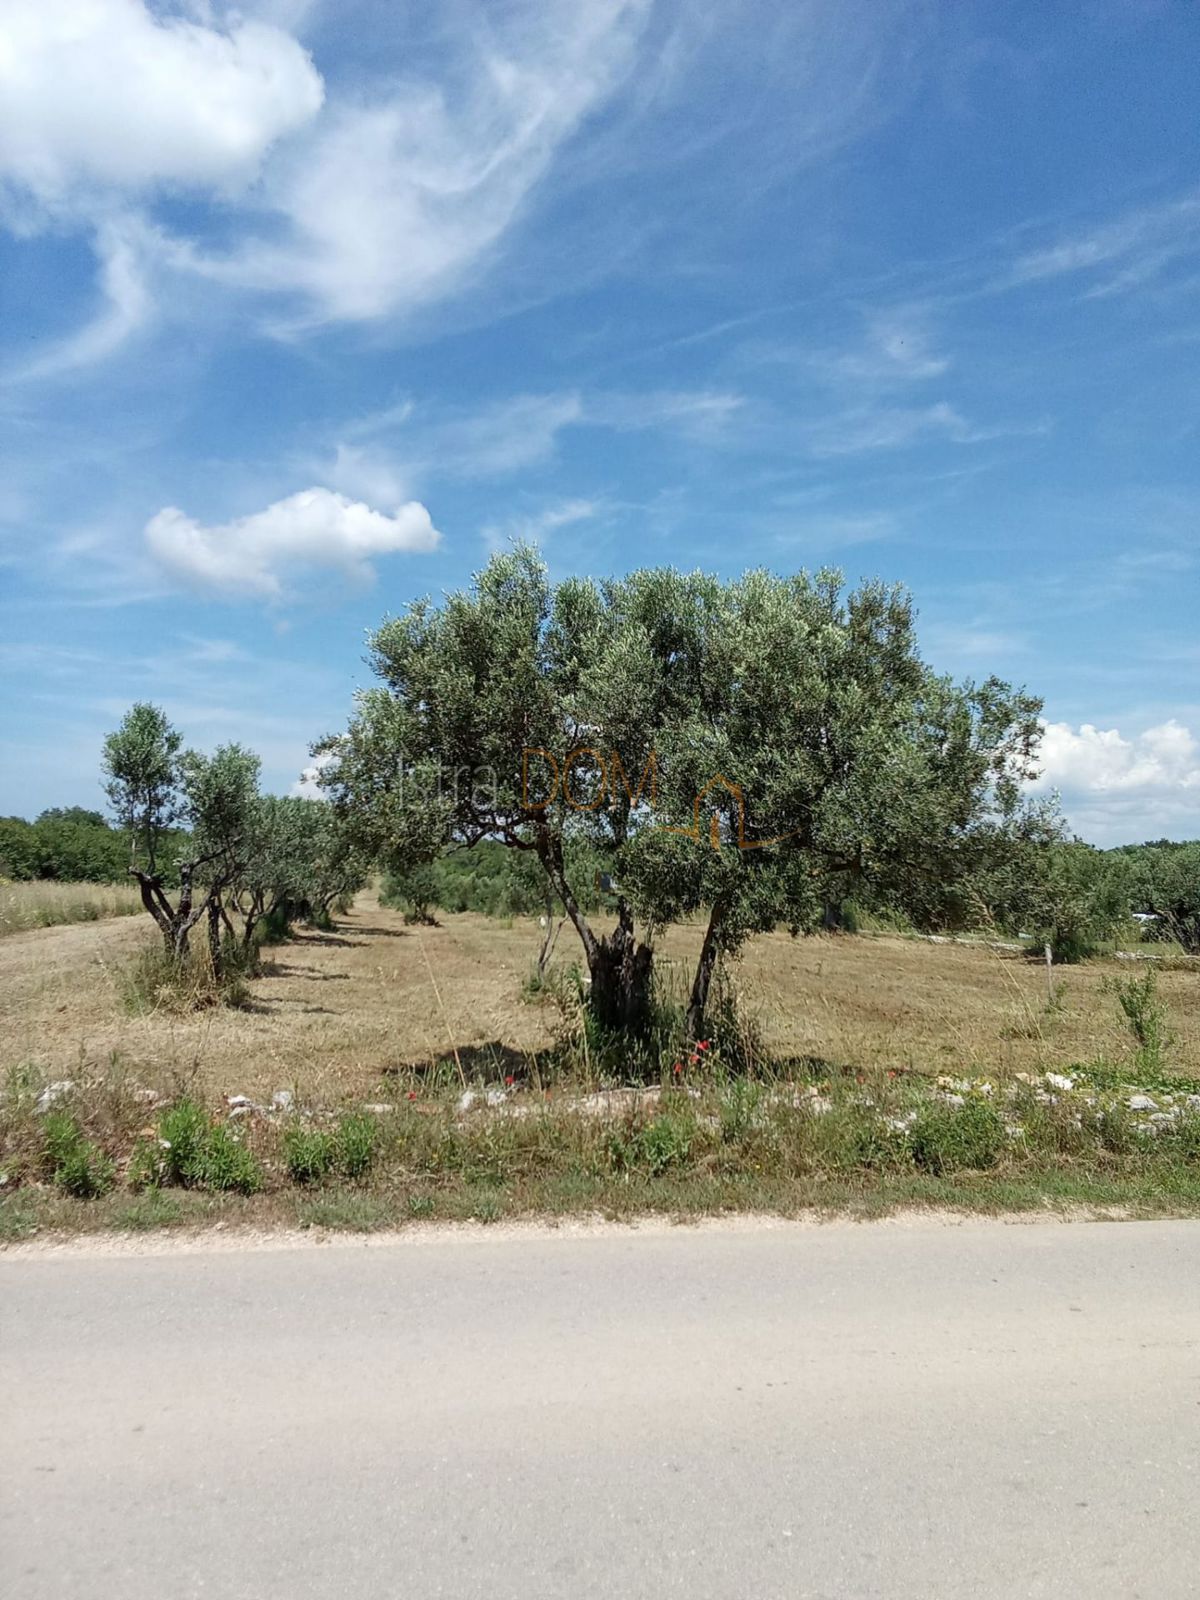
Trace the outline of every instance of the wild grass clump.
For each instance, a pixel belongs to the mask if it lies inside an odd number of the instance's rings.
[[[629,1126],[611,1130],[608,1136],[608,1155],[613,1170],[619,1173],[642,1170],[654,1178],[687,1165],[697,1134],[695,1118],[689,1112],[669,1111],[660,1114],[641,1126]]]
[[[157,1141],[142,1144],[135,1152],[130,1165],[130,1183],[135,1188],[174,1186],[253,1195],[263,1188],[264,1174],[253,1154],[229,1126],[214,1122],[199,1103],[187,1096],[168,1109],[159,1120]]]
[[[246,949],[229,941],[223,949],[221,973],[215,974],[207,951],[193,950],[183,957],[174,957],[158,942],[146,945],[117,971],[117,983],[124,1008],[130,1015],[143,1016],[158,1014],[185,1015],[219,1005],[234,1007],[244,1005],[249,998],[248,979],[258,974],[259,947],[256,942]]]
[[[549,1059],[559,1075],[595,1082],[650,1083],[686,1076],[685,1067],[704,1065],[709,1076],[754,1077],[773,1068],[764,1040],[762,1026],[725,972],[718,967],[711,986],[702,1041],[689,1039],[686,1023],[688,987],[681,973],[664,965],[654,972],[651,1002],[645,1025],[636,1032],[613,1030],[599,1021],[589,1003],[589,985],[579,966],[573,964],[534,974],[525,980],[522,992],[526,1000],[552,1004],[558,1013],[557,1044]]]
[[[286,1169],[293,1182],[303,1185],[322,1183],[336,1175],[352,1180],[363,1179],[374,1162],[379,1142],[379,1127],[374,1117],[366,1113],[351,1113],[342,1117],[334,1129],[328,1130],[295,1124],[285,1130],[283,1137],[283,1150]]]
[[[1158,993],[1158,974],[1151,965],[1143,974],[1126,979],[1110,979],[1105,987],[1116,999],[1119,1012],[1135,1045],[1135,1056],[1139,1069],[1148,1072],[1160,1072],[1165,1064],[1165,1054],[1172,1040],[1166,1008]]]
[[[107,1154],[84,1135],[75,1118],[66,1111],[48,1113],[44,1123],[44,1169],[55,1186],[74,1198],[84,1200],[99,1198],[113,1187],[116,1177],[116,1165]]]
[[[0,937],[37,928],[98,920],[105,918],[134,914],[142,910],[140,894],[132,884],[69,883],[45,880],[15,883],[0,882]]]
[[[983,1170],[996,1165],[1005,1149],[1007,1138],[1004,1121],[994,1107],[982,1098],[969,1098],[962,1106],[931,1104],[920,1111],[909,1132],[909,1144],[915,1165],[937,1176],[968,1170]]]

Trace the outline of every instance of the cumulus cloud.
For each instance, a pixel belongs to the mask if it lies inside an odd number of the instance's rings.
[[[1076,731],[1067,723],[1047,724],[1042,749],[1044,770],[1042,782],[1056,787],[1108,792],[1135,791],[1167,787],[1200,791],[1200,745],[1192,733],[1173,718],[1134,737],[1125,737],[1116,729],[1102,730],[1086,722]]]
[[[218,185],[252,173],[271,143],[313,118],[323,101],[323,82],[302,46],[277,27],[236,17],[224,29],[175,16],[160,16],[138,0],[0,0],[0,174],[53,206],[84,184],[136,190],[163,184]]]
[[[170,576],[190,586],[236,597],[276,599],[285,595],[285,578],[294,571],[317,568],[334,569],[361,583],[374,580],[369,557],[398,552],[430,551],[441,539],[424,505],[409,501],[390,516],[326,488],[313,487],[270,505],[265,510],[216,526],[202,525],[174,506],[162,509],[144,528],[150,554]]]
[[[292,797],[321,800],[326,798],[320,782],[322,770],[334,759],[331,751],[317,756],[301,770],[299,778],[292,783],[289,793]]]
[[[1037,787],[1059,790],[1069,820],[1083,835],[1100,843],[1137,841],[1165,833],[1196,835],[1200,830],[1200,740],[1175,718],[1134,735],[1123,735],[1117,728],[1101,729],[1086,723],[1075,729],[1065,722],[1046,724],[1041,752],[1042,772]]]

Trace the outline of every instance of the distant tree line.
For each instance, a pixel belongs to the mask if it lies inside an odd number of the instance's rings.
[[[130,861],[129,839],[123,831],[110,825],[101,812],[78,806],[49,808],[30,821],[17,817],[0,818],[0,879],[15,881],[44,880],[111,883],[127,880]],[[162,871],[170,879],[177,851],[186,843],[186,836],[178,831],[169,831],[162,841]]]

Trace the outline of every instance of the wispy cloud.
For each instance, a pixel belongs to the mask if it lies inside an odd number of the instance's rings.
[[[938,402],[925,407],[882,406],[857,408],[816,426],[810,433],[809,452],[819,458],[901,448],[932,438],[939,438],[955,444],[964,445],[1017,436],[1035,436],[1047,432],[1049,425],[1045,420],[989,426],[971,424],[956,408],[945,402]]]
[[[884,388],[932,379],[944,375],[951,366],[951,358],[933,348],[927,313],[918,308],[903,307],[868,312],[863,339],[858,347],[836,354],[817,358],[817,367],[834,379],[860,386]]]
[[[155,308],[147,277],[153,235],[137,217],[118,217],[101,222],[97,230],[95,247],[100,263],[100,287],[104,305],[86,326],[65,338],[41,356],[10,375],[19,381],[53,377],[104,360],[151,320]]]
[[[540,544],[558,530],[594,518],[599,508],[596,502],[582,499],[571,499],[546,506],[536,512],[515,515],[501,522],[487,524],[481,530],[481,536],[487,549],[492,553],[502,550],[519,540]]]
[[[333,480],[342,490],[387,500],[385,491],[437,479],[497,479],[532,468],[553,458],[563,432],[592,428],[616,432],[658,432],[709,446],[718,440],[746,403],[740,394],[719,390],[627,392],[567,390],[538,394],[517,394],[498,399],[474,409],[435,407],[407,401],[371,417],[355,418],[334,446]]]
[[[1134,289],[1157,277],[1177,259],[1200,252],[1200,196],[1191,194],[1157,206],[1141,208],[1019,256],[1001,285],[1017,286],[1068,275],[1090,275],[1094,280],[1088,292],[1095,297]]]
[[[497,243],[551,167],[560,148],[633,66],[638,37],[650,10],[648,0],[594,0],[586,6],[554,0],[507,11],[481,6],[457,22],[456,34],[467,43],[445,77],[425,80],[409,77],[374,97],[332,103],[306,140],[297,141],[269,171],[261,192],[262,233],[222,255],[194,247],[180,253],[180,263],[209,278],[239,288],[299,297],[299,321],[360,320],[403,314],[458,290],[483,256]]]

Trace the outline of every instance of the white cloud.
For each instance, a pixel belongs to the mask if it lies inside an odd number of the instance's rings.
[[[1098,843],[1137,841],[1163,834],[1194,837],[1200,834],[1200,742],[1189,729],[1173,719],[1128,737],[1115,728],[1105,730],[1086,723],[1075,729],[1066,723],[1047,723],[1041,750],[1042,773],[1037,788],[1059,790],[1067,816],[1080,833]]]
[[[1200,790],[1200,744],[1188,729],[1172,719],[1135,736],[1125,737],[1116,729],[1101,730],[1086,722],[1076,731],[1067,723],[1047,724],[1042,747],[1043,786],[1098,792],[1142,791],[1166,788]]]
[[[836,380],[870,388],[887,388],[906,383],[926,380],[943,375],[951,365],[949,358],[934,352],[923,314],[918,308],[894,308],[868,314],[864,339],[860,347],[846,352],[817,358],[817,365]]]
[[[292,783],[289,792],[292,797],[322,800],[326,797],[320,783],[321,772],[334,758],[332,751],[317,756],[303,768],[298,779]]]
[[[560,432],[574,428],[599,428],[616,431],[658,431],[711,445],[745,403],[739,394],[711,390],[631,392],[566,390],[541,394],[518,394],[485,404],[475,411],[424,410],[410,401],[344,426],[331,463],[320,466],[343,491],[381,501],[399,498],[401,488],[430,477],[498,478],[539,465],[556,454]]]
[[[274,26],[234,17],[224,29],[176,16],[161,16],[139,0],[0,0],[0,175],[52,208],[77,197],[85,187],[137,191],[168,184],[213,186],[252,176],[270,144],[311,120],[323,102],[323,83],[306,52],[293,38]]]
[[[203,526],[175,507],[164,508],[146,525],[145,538],[152,556],[173,577],[195,587],[240,597],[282,598],[285,576],[296,569],[333,568],[356,580],[369,582],[374,576],[369,557],[402,551],[429,551],[441,539],[425,507],[415,501],[401,506],[392,517],[323,487],[314,487],[281,500],[263,511],[217,526]]]
[[[973,426],[956,408],[942,401],[924,407],[861,407],[847,412],[814,430],[810,447],[814,456],[826,457],[905,447],[929,438],[939,438],[955,444],[973,444],[1006,437],[1039,435],[1049,431],[1046,421],[988,427]]]
[[[372,103],[344,103],[330,108],[308,140],[302,141],[270,173],[263,199],[278,225],[273,237],[251,242],[224,257],[191,252],[190,265],[213,278],[256,290],[299,294],[310,304],[312,320],[378,318],[445,298],[509,227],[565,142],[630,69],[649,0],[538,0],[509,9],[482,8],[456,24],[460,38],[471,41],[456,72],[437,82],[411,80]]]

